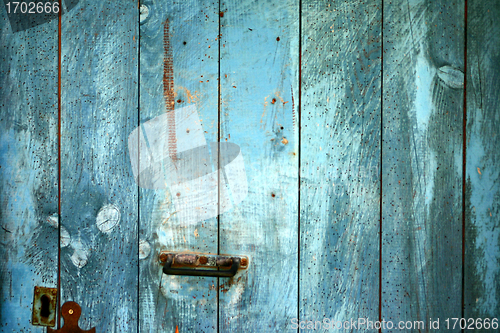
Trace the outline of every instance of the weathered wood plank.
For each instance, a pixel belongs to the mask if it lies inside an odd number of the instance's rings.
[[[394,322],[394,329],[389,331],[407,331],[396,329],[399,321],[424,321],[427,331],[429,318],[444,320],[449,317],[461,317],[462,243],[462,188],[463,102],[464,1],[449,2],[409,1],[384,2],[383,98],[382,189],[382,319]]]
[[[245,200],[220,216],[220,253],[225,254],[241,254],[250,256],[249,270],[242,272],[229,281],[221,279],[219,332],[281,332],[290,327],[290,321],[297,316],[298,258],[297,248],[298,204],[298,106],[299,30],[298,21],[299,1],[238,1],[221,2],[221,84],[220,141],[234,143],[240,146],[244,161],[247,184],[227,187],[229,193],[234,193],[248,185],[248,192]]]
[[[466,163],[467,167],[466,206],[466,238],[464,289],[464,318],[500,318],[500,221],[498,216],[500,208],[500,171],[499,167],[500,137],[500,109],[499,83],[500,67],[500,23],[498,19],[500,12],[500,3],[488,1],[469,1],[467,16],[467,73],[466,88],[467,132]],[[484,329],[477,332],[492,331]]]
[[[156,141],[151,147],[165,145],[169,148],[155,152],[153,158],[159,161],[169,158],[174,148],[180,157],[186,149],[217,140],[218,108],[217,96],[218,92],[218,2],[202,1],[156,1],[146,3],[149,14],[141,23],[140,52],[141,59],[140,76],[140,123],[146,123],[161,116],[166,117],[156,125],[164,131],[161,136],[148,133],[148,138],[155,137]],[[214,332],[217,325],[217,279],[211,278],[162,275],[158,259],[158,251],[165,250],[176,252],[185,251],[203,253],[217,253],[217,218],[202,219],[198,214],[198,206],[181,212],[174,199],[182,199],[185,193],[176,192],[172,179],[167,179],[166,189],[140,189],[140,237],[151,245],[152,251],[148,258],[140,262],[140,306],[141,332],[175,332],[177,326],[180,332]],[[191,172],[193,177],[197,166],[196,155],[186,163],[178,159],[178,169]],[[190,118],[183,121],[177,116],[171,116],[185,107],[195,108]],[[189,185],[192,191],[206,192],[207,199],[210,190],[203,182]],[[175,146],[171,145],[172,133],[175,133]],[[162,172],[161,179],[166,177]],[[173,100],[176,107],[171,106]],[[176,122],[172,128],[174,118]]]
[[[137,1],[110,1],[81,2],[70,12],[62,16],[62,115],[61,162],[62,168],[61,223],[69,232],[70,244],[62,248],[60,274],[62,303],[69,300],[75,301],[83,307],[79,326],[86,330],[93,326],[100,332],[136,332],[138,325],[138,228],[138,193],[131,169],[127,142],[128,136],[137,124],[138,110],[138,14]]]
[[[44,332],[42,328],[31,325],[34,286],[57,287],[57,253],[58,241],[57,216],[57,19],[19,32],[13,32],[6,11],[2,5],[0,17],[0,200],[0,332]]]
[[[366,3],[351,1],[331,1],[309,2],[305,1],[302,12],[302,71],[301,172],[300,308],[300,320],[321,320],[342,321],[360,318],[378,319],[379,298],[379,258],[380,142],[381,36],[381,1]]]

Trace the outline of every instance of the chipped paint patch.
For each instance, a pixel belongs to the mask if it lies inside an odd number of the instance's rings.
[[[118,208],[114,204],[110,204],[102,207],[99,211],[96,218],[96,224],[99,230],[104,233],[108,233],[112,231],[119,223],[121,218],[121,214]]]
[[[439,78],[443,81],[445,85],[451,88],[456,89],[462,89],[464,86],[464,73],[461,71],[451,66],[443,66],[438,69],[437,74]]]
[[[60,237],[60,244],[61,248],[67,247],[71,242],[71,237],[69,233],[65,227],[63,226],[61,226]]]
[[[83,268],[87,263],[89,258],[89,252],[79,240],[78,241],[72,242],[71,246],[73,247],[74,251],[70,258],[72,262],[75,266],[79,268]]]
[[[46,222],[51,226],[55,228],[59,227],[58,226],[58,215],[59,214],[55,213],[54,214],[48,217],[47,216]]]
[[[149,243],[145,240],[140,240],[139,245],[139,259],[141,260],[146,259],[149,255],[151,251],[151,247]]]

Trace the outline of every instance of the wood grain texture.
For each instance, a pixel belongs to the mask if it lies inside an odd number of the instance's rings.
[[[262,1],[226,1],[221,4],[221,88],[220,141],[234,143],[240,146],[244,161],[249,192],[242,203],[220,216],[220,252],[224,254],[242,254],[250,257],[249,268],[228,281],[221,279],[219,332],[281,332],[290,327],[290,319],[297,317],[298,255],[297,251],[298,199],[298,80],[299,3],[293,0],[276,2]]]
[[[15,33],[11,29],[3,4],[0,14],[0,192],[0,332],[44,332],[42,328],[31,325],[34,286],[57,287],[57,253],[58,241],[57,216],[57,20],[46,23]]]
[[[143,123],[164,114],[171,115],[173,111],[188,106],[196,106],[206,142],[217,141],[218,115],[218,25],[218,3],[207,1],[145,1],[145,5],[149,8],[149,15],[141,24],[140,51],[140,122]],[[140,189],[140,237],[151,244],[152,250],[148,258],[140,262],[140,332],[175,332],[177,327],[180,332],[215,332],[217,325],[217,279],[206,277],[169,276],[162,274],[158,259],[158,253],[163,250],[177,252],[217,253],[217,219],[212,218],[192,224],[186,224],[186,220],[180,217],[173,202],[171,184],[167,184],[167,189]],[[178,122],[172,129],[170,121],[176,118],[168,115],[169,130],[183,131],[186,136],[176,142],[177,150],[191,143],[185,140],[195,129],[182,127]],[[196,160],[185,163],[184,168],[196,167]],[[164,141],[172,138],[172,132],[159,140]],[[171,100],[172,86],[174,106],[166,105]],[[169,27],[167,36],[165,26],[167,20]],[[202,191],[206,189],[197,187],[191,189]],[[197,214],[194,206],[190,215]],[[170,51],[164,52],[168,42]],[[168,66],[171,61],[173,74]]]
[[[302,73],[301,172],[300,309],[301,320],[322,320],[326,318],[335,321],[356,320],[361,317],[375,320],[378,316],[379,292],[379,215],[380,131],[381,41],[381,14],[380,1],[365,4],[354,1],[304,1],[302,12]]]
[[[60,273],[62,304],[66,301],[74,301],[81,305],[82,313],[79,323],[83,330],[95,327],[98,332],[136,332],[138,325],[138,227],[138,191],[132,173],[127,143],[128,136],[137,125],[138,109],[138,17],[137,1],[82,1],[70,12],[62,16],[62,76],[61,201],[61,225],[67,229],[71,241],[68,246],[62,248]]]
[[[500,318],[500,224],[499,220],[500,204],[500,136],[500,109],[500,87],[498,78],[500,74],[500,23],[498,19],[500,12],[500,3],[488,1],[469,1],[467,16],[467,66],[466,95],[467,118],[466,177],[467,181],[466,192],[466,233],[464,309],[464,317],[469,318]],[[483,329],[476,332],[488,332]]]
[[[424,321],[428,332],[428,318],[444,320],[449,317],[461,317],[462,202],[463,86],[460,82],[463,78],[464,30],[464,2],[393,1],[384,3],[383,101],[382,204],[382,319],[394,321],[395,328],[386,332],[407,331],[396,329],[398,321]]]

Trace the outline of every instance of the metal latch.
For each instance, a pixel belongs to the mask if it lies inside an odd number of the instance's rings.
[[[64,324],[62,328],[58,330],[54,330],[50,328],[47,328],[47,333],[95,333],[96,331],[94,327],[89,330],[83,330],[79,328],[78,323],[79,319],[81,315],[81,307],[77,303],[72,301],[67,301],[69,302],[64,303],[61,309],[61,314],[64,320]]]
[[[159,257],[160,262],[164,264],[163,269],[163,273],[169,275],[207,276],[208,277],[233,277],[239,269],[247,269],[249,262],[248,257],[244,256],[231,256],[209,255],[202,255],[194,254],[162,252]],[[200,268],[207,268],[205,269],[198,269]]]

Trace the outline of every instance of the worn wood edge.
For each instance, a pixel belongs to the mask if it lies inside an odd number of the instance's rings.
[[[469,1],[467,15],[467,57],[466,92],[467,121],[466,134],[466,155],[465,222],[464,292],[464,318],[500,318],[500,271],[498,263],[500,259],[500,242],[498,217],[500,188],[498,162],[499,141],[498,136],[498,77],[500,70],[498,63],[499,42],[498,35],[500,28],[497,18],[500,13],[500,6],[487,1]]]

